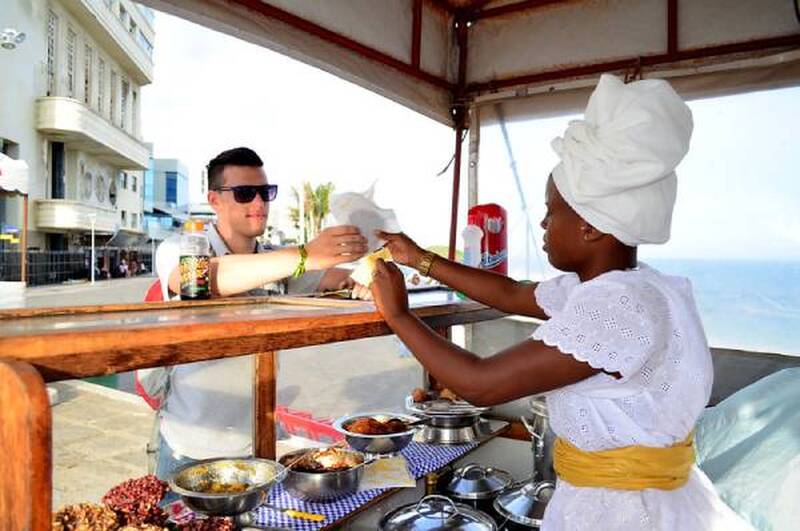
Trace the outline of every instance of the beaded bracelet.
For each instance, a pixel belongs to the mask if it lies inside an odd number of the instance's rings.
[[[298,250],[300,254],[300,260],[296,268],[293,273],[293,278],[298,278],[303,275],[306,271],[306,262],[308,255],[308,253],[304,244],[298,245]]]

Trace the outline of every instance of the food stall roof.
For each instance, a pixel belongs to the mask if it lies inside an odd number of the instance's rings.
[[[800,85],[800,16],[793,0],[613,0],[384,0],[378,10],[373,0],[142,0],[144,4],[271,49],[337,75],[446,124],[454,125],[453,103],[481,105],[513,100],[504,111],[507,119],[530,118],[580,110],[592,87],[601,72],[613,72],[630,77],[667,77],[686,98],[704,97]]]

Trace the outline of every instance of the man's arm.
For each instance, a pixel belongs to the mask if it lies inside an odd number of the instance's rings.
[[[267,253],[240,255],[228,255],[221,257],[215,257],[210,260],[209,274],[212,296],[231,296],[261,287],[266,284],[291,276],[300,262],[300,252],[298,247],[288,247]],[[307,254],[306,269],[310,271],[329,269],[337,265],[355,260],[367,251],[366,240],[355,227],[347,226],[327,228],[316,238],[306,245]],[[180,272],[176,257],[170,257],[172,266],[168,279],[169,290],[175,294],[180,293]],[[170,247],[170,252],[164,254],[175,254],[175,250]]]
[[[508,277],[493,272],[470,267],[451,261],[437,255],[429,271],[429,276],[483,304],[510,314],[529,316],[544,319],[548,318],[547,314],[537,305],[534,292],[538,283],[516,281]],[[378,236],[386,241],[386,247],[390,250],[394,261],[417,269],[425,253],[425,251],[403,233],[398,234],[379,232]]]
[[[228,255],[221,257],[214,257],[210,259],[209,274],[211,291],[213,296],[218,297],[230,296],[249,291],[292,275],[300,260],[300,254],[297,247],[292,247],[261,254],[235,255]],[[169,284],[170,291],[176,294],[180,292],[180,274],[179,267],[175,267],[170,273]]]

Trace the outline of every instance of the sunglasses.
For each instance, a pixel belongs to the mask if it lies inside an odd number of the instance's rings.
[[[243,185],[228,187],[220,187],[213,190],[216,191],[232,191],[234,199],[237,203],[250,203],[255,197],[257,193],[264,202],[270,202],[276,199],[278,190],[278,185],[274,184],[266,184],[264,185]]]

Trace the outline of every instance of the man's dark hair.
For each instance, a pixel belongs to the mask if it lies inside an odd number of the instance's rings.
[[[239,147],[224,151],[211,160],[207,166],[208,190],[215,190],[224,185],[223,178],[223,172],[226,166],[234,166],[263,167],[263,162],[259,156],[251,149],[246,147]]]

